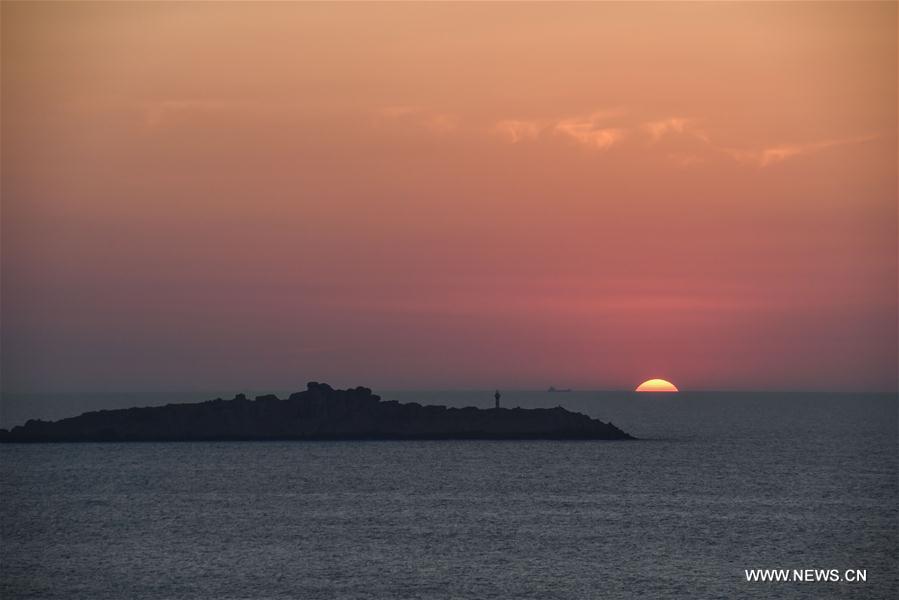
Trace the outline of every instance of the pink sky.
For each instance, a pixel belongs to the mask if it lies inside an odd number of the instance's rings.
[[[645,379],[662,376],[683,389],[890,390],[897,382],[897,14],[893,3],[441,4],[158,3],[2,3],[2,383],[7,390],[284,389],[312,380],[386,388],[632,388]]]

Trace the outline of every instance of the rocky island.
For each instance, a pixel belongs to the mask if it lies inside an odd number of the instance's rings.
[[[295,393],[283,400],[274,395],[264,395],[251,400],[241,394],[230,400],[215,399],[207,402],[91,412],[53,422],[34,420],[8,430],[0,429],[0,442],[160,441],[263,440],[337,440],[515,439],[625,440],[634,438],[613,425],[558,407],[550,409],[456,408],[384,401],[367,387],[337,390],[326,384],[311,382],[305,391]]]

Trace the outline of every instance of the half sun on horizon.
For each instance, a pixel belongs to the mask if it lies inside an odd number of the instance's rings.
[[[635,391],[638,392],[679,392],[678,388],[673,384],[667,380],[655,378],[645,381],[638,386]]]

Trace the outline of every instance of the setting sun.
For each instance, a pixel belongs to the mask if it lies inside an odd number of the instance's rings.
[[[662,379],[650,379],[640,384],[635,391],[640,392],[679,392],[678,388],[669,381]]]

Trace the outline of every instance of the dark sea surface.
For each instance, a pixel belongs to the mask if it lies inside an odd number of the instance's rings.
[[[895,395],[708,393],[655,394],[507,392],[504,406],[564,406],[609,421],[642,439],[631,442],[526,441],[153,443],[0,445],[0,598],[74,599],[451,598],[899,598],[899,513],[897,509],[897,400]],[[747,583],[744,568],[866,569],[867,582]],[[489,407],[491,392],[383,392],[384,399]]]

